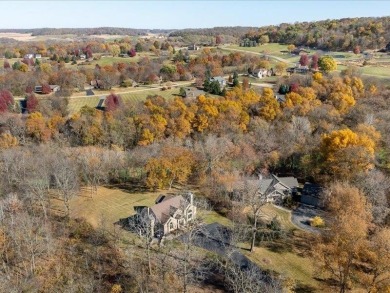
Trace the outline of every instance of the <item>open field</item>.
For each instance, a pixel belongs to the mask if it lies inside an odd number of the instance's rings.
[[[315,269],[313,259],[300,256],[295,253],[286,251],[273,251],[269,248],[263,247],[257,247],[253,253],[247,252],[243,252],[247,257],[259,265],[263,269],[274,271],[284,276],[292,279],[299,283],[300,287],[313,289],[319,288],[320,284],[313,278],[315,274]],[[321,291],[313,291],[316,292],[324,292],[322,288]],[[313,292],[312,290],[307,292]]]
[[[162,91],[160,88],[141,89],[143,90],[136,89],[131,90],[124,88],[128,92],[114,91],[114,92],[122,97],[123,102],[137,102],[145,100],[148,96],[153,95],[158,95],[163,97],[166,99],[171,99],[178,95],[180,88],[176,87],[169,90]],[[105,91],[101,92],[99,91],[95,91],[95,96],[72,96],[69,100],[69,109],[70,113],[77,112],[81,108],[86,105],[93,108],[97,106],[101,98],[103,98],[111,92]]]
[[[123,218],[129,217],[131,215],[135,214],[134,206],[149,206],[153,205],[155,200],[160,193],[159,192],[131,193],[125,190],[114,188],[112,189],[104,187],[98,187],[97,193],[91,196],[90,189],[85,189],[80,196],[75,197],[71,202],[70,207],[71,213],[71,217],[81,217],[86,219],[91,224],[96,227],[100,224],[101,220],[104,219],[108,224],[113,224]]]

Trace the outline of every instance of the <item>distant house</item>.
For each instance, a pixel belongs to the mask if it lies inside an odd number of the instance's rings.
[[[271,76],[271,71],[264,68],[259,68],[261,69],[256,69],[252,71],[251,75],[256,78],[260,78],[260,79],[265,77],[267,76]]]
[[[302,190],[300,203],[320,208],[324,207],[324,204],[322,196],[323,189],[321,185],[306,182]]]
[[[38,94],[42,94],[43,92],[43,87],[42,85],[38,85],[34,87],[34,92]],[[50,91],[53,92],[58,92],[60,90],[60,86],[58,85],[49,85],[50,87]]]
[[[202,90],[200,90],[193,88],[185,88],[185,96],[183,97],[190,98],[195,98],[201,95],[203,95],[206,93]]]
[[[34,54],[25,54],[24,57],[24,59],[33,59],[34,58]]]
[[[200,49],[200,47],[194,44],[190,44],[192,45],[188,46],[188,50],[193,50],[191,51],[195,50],[195,51]]]
[[[35,54],[35,59],[41,59],[42,58],[41,54]]]
[[[278,177],[275,175],[271,175],[271,177],[265,179],[261,176],[257,179],[252,179],[244,181],[239,181],[234,184],[233,189],[233,193],[239,194],[244,188],[246,188],[245,184],[249,185],[249,188],[258,190],[258,196],[266,196],[266,201],[271,203],[275,203],[280,202],[285,198],[294,194],[296,194],[299,183],[295,177]]]
[[[60,90],[60,86],[58,85],[50,85],[51,92],[58,92]]]
[[[86,59],[86,55],[84,54],[80,54],[79,57],[81,60],[85,60]]]
[[[295,49],[291,52],[291,53],[295,55],[307,54],[311,53],[303,48],[297,48]]]
[[[298,63],[295,67],[286,68],[288,69],[286,71],[291,74],[294,73],[305,74],[309,72],[310,72],[310,68],[307,66],[303,66]]]
[[[227,83],[224,77],[220,76],[215,76],[217,77],[212,77],[210,80],[210,82],[216,81],[220,84],[220,88],[223,89],[226,85]]]
[[[138,216],[150,221],[152,231],[152,234],[158,237],[161,237],[183,227],[195,218],[197,209],[193,202],[193,193],[188,193],[189,199],[185,199],[182,195],[172,196],[160,195],[156,200],[154,205],[150,207],[145,207],[136,210]]]
[[[119,56],[123,58],[126,58],[131,57],[129,55],[125,53],[121,53]]]

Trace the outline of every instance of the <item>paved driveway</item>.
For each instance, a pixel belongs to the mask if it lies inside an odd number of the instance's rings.
[[[292,215],[291,219],[294,224],[302,229],[312,233],[320,233],[320,229],[312,227],[309,223],[310,219],[316,216],[320,216],[320,217],[324,218],[324,211],[310,206],[304,205],[300,205],[298,208],[292,211]]]

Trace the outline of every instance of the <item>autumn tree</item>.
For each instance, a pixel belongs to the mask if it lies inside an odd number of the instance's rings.
[[[328,229],[323,231],[320,242],[315,249],[315,253],[318,258],[319,263],[324,270],[337,284],[340,293],[344,293],[353,286],[353,282],[359,262],[359,256],[366,246],[366,239],[371,219],[370,205],[368,207],[365,197],[357,188],[353,187],[346,183],[334,183],[327,189],[327,206],[332,219],[328,224]]]
[[[150,159],[145,167],[148,174],[146,181],[147,186],[154,189],[159,188],[171,188],[174,183],[186,183],[192,171],[194,160],[192,153],[188,149],[180,147],[166,147],[161,150],[159,157],[154,158]]]
[[[269,43],[270,39],[269,41],[269,36],[267,35],[262,35],[259,39],[260,44],[263,45],[267,43]]]
[[[109,95],[108,95],[105,100],[105,110],[109,112],[114,111],[119,108],[122,104],[122,100],[120,96],[113,93]]]
[[[0,113],[5,112],[11,109],[14,103],[14,100],[12,95],[8,90],[2,89],[4,90],[0,90]]]
[[[276,75],[282,75],[284,74],[286,69],[287,69],[287,63],[283,62],[279,62],[275,65],[275,69],[274,70]]]
[[[309,64],[309,58],[307,54],[302,54],[299,60],[300,65],[303,66],[308,66]]]
[[[330,56],[323,56],[319,58],[318,63],[319,68],[326,73],[328,73],[337,69],[337,65],[335,60]]]
[[[387,292],[390,288],[390,229],[387,227],[378,227],[375,232],[369,240],[368,247],[363,252],[363,257],[365,268],[358,275],[361,283],[369,293],[382,292]]]
[[[348,178],[359,172],[368,170],[372,168],[376,144],[373,138],[366,134],[355,132],[348,128],[345,129],[335,130],[327,134],[322,135],[320,149],[321,157],[322,155],[325,170],[334,175],[340,176],[344,178]]]
[[[295,48],[295,45],[291,44],[287,46],[287,49],[290,54],[291,54],[291,52],[295,50],[296,46]]]
[[[312,69],[317,70],[319,65],[318,66],[319,56],[316,54],[314,54],[311,59],[311,63],[310,66]]]
[[[35,111],[39,103],[38,99],[36,97],[32,92],[30,95],[26,96],[25,100],[26,104],[26,108],[29,114]]]

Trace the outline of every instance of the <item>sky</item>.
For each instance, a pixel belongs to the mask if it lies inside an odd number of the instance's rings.
[[[0,1],[0,10],[2,14],[0,21],[0,28],[35,28],[48,27],[52,28],[97,27],[105,26],[116,27],[155,29],[167,29],[200,28],[220,26],[260,26],[285,23],[354,17],[381,16],[390,16],[390,1],[346,1],[328,0],[316,1],[312,0],[300,1],[73,1]]]

